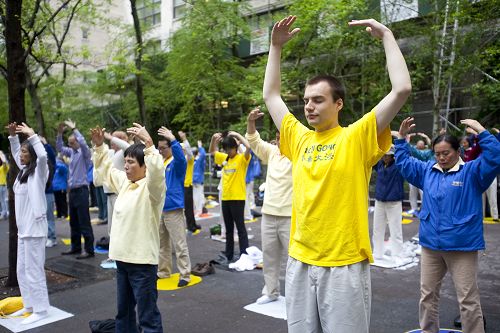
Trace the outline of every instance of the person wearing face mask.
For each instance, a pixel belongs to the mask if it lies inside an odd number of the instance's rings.
[[[45,196],[45,189],[49,174],[47,153],[37,134],[24,123],[18,126],[15,122],[8,125],[9,139],[13,156],[16,163],[20,170],[14,184],[16,224],[18,231],[17,277],[24,308],[12,314],[13,317],[28,313],[32,314],[22,321],[22,325],[27,325],[48,317],[49,301],[44,267],[45,261],[45,246],[48,232],[47,213],[47,204]],[[25,134],[29,138],[20,145],[18,133]]]
[[[484,326],[477,283],[478,259],[478,251],[485,249],[483,233],[482,194],[500,171],[500,142],[492,135],[476,120],[466,119],[460,122],[478,133],[478,137],[483,153],[473,161],[465,162],[461,159],[459,151],[459,139],[445,133],[435,138],[432,146],[437,162],[422,162],[410,156],[408,145],[404,138],[415,126],[413,118],[409,117],[402,121],[396,142],[396,165],[406,180],[424,191],[424,199],[420,213],[419,242],[422,247],[419,316],[420,326],[423,332],[430,333],[439,332],[439,290],[446,272],[450,271],[457,293],[463,332],[484,333]]]
[[[244,209],[246,197],[246,189],[245,178],[248,166],[250,162],[250,146],[247,140],[237,132],[230,131],[226,134],[216,133],[212,136],[209,152],[214,154],[215,163],[223,166],[222,173],[222,206],[221,208],[225,226],[226,238],[226,248],[224,254],[228,262],[233,260],[234,252],[234,225],[236,225],[239,239],[240,254],[246,253],[248,245],[248,237],[244,222]],[[238,144],[236,140],[242,143],[246,149],[244,154],[238,153]],[[217,148],[219,143],[221,143],[225,153],[219,152]]]

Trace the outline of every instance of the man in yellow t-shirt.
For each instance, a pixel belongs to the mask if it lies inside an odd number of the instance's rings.
[[[0,150],[0,210],[0,219],[7,218],[9,214],[8,209],[8,201],[7,180],[7,175],[9,167],[5,154]]]
[[[389,124],[404,104],[411,91],[410,77],[403,57],[392,33],[388,28],[373,19],[349,22],[350,26],[367,26],[366,30],[373,36],[381,39],[385,50],[392,89],[378,104],[375,108],[353,124],[345,128],[339,126],[338,115],[344,106],[345,92],[343,86],[336,78],[327,75],[315,77],[307,82],[304,94],[304,112],[308,123],[315,131],[310,130],[299,122],[288,110],[280,95],[280,63],[281,49],[300,29],[289,30],[297,17],[289,16],[274,24],[264,83],[263,92],[265,103],[281,135],[281,152],[291,160],[293,165],[293,200],[291,230],[285,292],[287,309],[288,329],[290,333],[315,332],[348,332],[356,333],[369,332],[371,295],[369,263],[372,259],[368,228],[368,185],[372,167],[391,146]]]

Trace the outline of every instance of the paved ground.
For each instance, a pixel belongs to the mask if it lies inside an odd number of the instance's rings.
[[[205,277],[201,284],[181,290],[171,292],[161,291],[158,302],[162,315],[165,332],[181,333],[186,332],[238,332],[247,333],[286,332],[286,324],[284,320],[276,319],[244,310],[244,306],[253,302],[259,296],[263,284],[262,271],[256,270],[242,273],[225,271],[218,269],[215,275]],[[99,255],[88,261],[79,261],[59,254],[68,247],[60,243],[56,248],[47,249],[47,269],[76,276],[76,280],[62,285],[54,284],[49,285],[50,299],[52,305],[74,314],[74,317],[29,331],[35,333],[89,332],[88,324],[90,320],[114,318],[116,303],[116,289],[113,271],[100,269],[98,265],[105,255]],[[418,327],[419,266],[404,271],[390,270],[372,267],[372,286],[373,294],[371,320],[371,332],[377,333],[396,332],[404,332]],[[481,254],[479,281],[483,307],[488,323],[488,332],[500,332],[500,225],[485,225],[485,234],[488,250]],[[219,251],[223,250],[224,244],[209,239],[208,227],[217,223],[218,218],[199,222],[204,229],[198,236],[188,235],[188,241],[193,265],[199,262],[206,262],[216,257]],[[441,326],[450,328],[458,310],[454,288],[448,275],[442,288],[441,299]],[[0,224],[0,271],[7,266],[7,223],[4,219]],[[249,243],[260,247],[260,220],[247,225],[250,234],[255,236]],[[411,224],[403,225],[404,237],[406,241],[418,232],[418,219]],[[57,232],[60,237],[69,237],[69,225],[67,221],[57,220]],[[106,234],[106,226],[94,226],[96,239]],[[8,332],[0,326],[0,332]]]

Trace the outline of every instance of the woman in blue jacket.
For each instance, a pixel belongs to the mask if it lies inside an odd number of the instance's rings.
[[[485,249],[483,233],[482,194],[500,171],[500,142],[478,122],[469,118],[460,122],[478,132],[479,143],[483,149],[481,156],[475,160],[465,163],[459,156],[459,140],[454,136],[443,134],[434,139],[432,147],[437,162],[423,162],[411,157],[408,146],[404,138],[415,126],[412,118],[406,118],[400,126],[398,138],[395,142],[396,150],[396,165],[405,179],[412,184],[423,190],[424,196],[423,205],[419,214],[420,220],[419,237],[422,248],[421,275],[421,295],[419,307],[419,319],[422,332],[439,332],[439,293],[441,284],[446,272],[450,271],[455,287],[459,304],[463,333],[484,333],[484,327],[477,283],[478,259],[478,250]]]

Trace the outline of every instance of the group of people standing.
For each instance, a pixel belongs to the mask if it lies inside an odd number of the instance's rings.
[[[252,152],[268,165],[262,223],[262,241],[264,260],[264,288],[257,302],[261,304],[276,300],[280,293],[279,272],[282,255],[288,253],[285,290],[289,332],[368,332],[371,318],[371,294],[370,263],[382,252],[376,245],[372,255],[368,224],[368,186],[374,165],[380,175],[390,167],[397,169],[401,176],[392,186],[401,187],[403,178],[423,192],[419,235],[422,248],[420,322],[423,333],[437,333],[439,329],[439,290],[445,274],[449,269],[456,287],[464,332],[484,332],[477,282],[478,251],[484,248],[481,197],[500,172],[500,142],[475,120],[465,119],[461,123],[476,134],[483,153],[473,161],[465,162],[460,157],[458,139],[448,134],[441,134],[431,142],[434,160],[425,161],[412,157],[406,137],[415,126],[412,118],[404,119],[392,142],[390,124],[411,94],[411,81],[404,58],[390,29],[373,19],[350,21],[349,26],[363,26],[372,36],[381,40],[385,51],[391,90],[369,113],[347,127],[339,126],[339,116],[345,104],[345,89],[339,80],[329,75],[316,76],[306,82],[304,94],[304,115],[312,130],[300,123],[288,109],[281,96],[281,50],[301,29],[291,27],[297,18],[289,16],[274,24],[263,89],[263,99],[277,129],[275,145],[264,142],[256,130],[255,121],[264,115],[258,108],[249,112],[245,137],[236,132],[214,133],[209,150],[222,168],[221,208],[225,224],[226,244],[224,254],[228,261],[234,260],[234,225],[238,234],[240,255],[246,252],[248,237],[244,223],[246,192],[245,178]],[[171,275],[171,243],[174,247],[180,274],[179,287],[189,284],[190,263],[185,227],[194,232],[199,226],[182,212],[189,209],[189,193],[193,193],[193,182],[185,180],[198,167],[184,133],[178,132],[182,145],[168,128],[160,127],[157,147],[144,126],[134,123],[126,132],[137,141],[127,147],[113,148],[113,138],[100,126],[90,130],[94,148],[92,153],[73,121],[58,126],[57,150],[70,157],[68,181],[72,248],[64,254],[77,254],[80,260],[94,256],[92,231],[88,210],[88,189],[84,175],[92,158],[94,166],[94,179],[103,183],[117,197],[113,204],[109,257],[117,263],[117,332],[137,332],[136,307],[140,328],[146,332],[162,332],[161,315],[157,306],[156,279]],[[38,136],[27,125],[8,125],[13,155],[21,171],[14,186],[19,243],[18,274],[25,306],[21,312],[33,312],[32,321],[44,316],[48,303],[43,265],[47,226],[45,188],[48,179],[47,154]],[[400,201],[398,194],[386,193],[388,199],[375,206],[386,211],[402,211],[401,207],[386,202]],[[62,136],[66,126],[72,130],[67,147],[63,147]],[[20,146],[16,133],[22,133],[30,137]],[[81,253],[80,234],[85,238],[85,252]],[[103,143],[110,139],[114,153]],[[384,237],[377,228],[377,238]],[[120,153],[121,163],[114,158]]]

